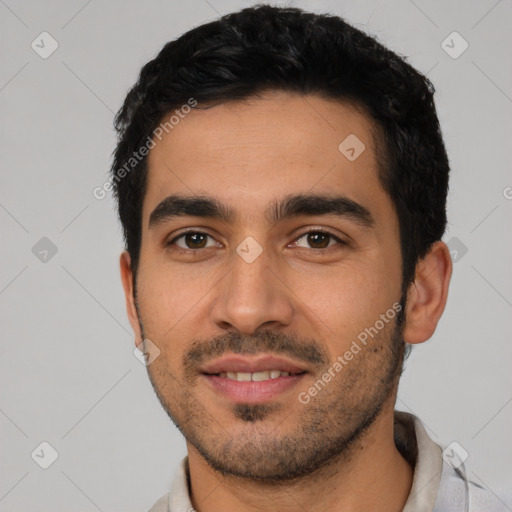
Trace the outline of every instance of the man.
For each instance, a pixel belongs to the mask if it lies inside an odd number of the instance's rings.
[[[466,480],[463,463],[447,464],[417,417],[393,411],[406,348],[430,339],[445,307],[452,267],[449,251],[441,240],[445,227],[449,166],[434,105],[432,84],[401,58],[338,18],[265,5],[246,9],[197,28],[165,46],[154,60],[144,66],[115,121],[119,136],[111,175],[127,246],[120,259],[128,315],[136,335],[136,343],[145,354],[149,377],[161,404],[186,438],[187,452],[169,493],[153,505],[152,511],[396,511],[499,510],[481,488]]]

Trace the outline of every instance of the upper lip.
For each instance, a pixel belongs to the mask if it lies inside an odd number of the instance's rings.
[[[237,355],[228,355],[209,362],[200,368],[200,372],[208,374],[217,374],[223,372],[235,372],[252,373],[264,371],[275,370],[285,371],[291,373],[302,373],[308,371],[304,367],[286,358],[278,356],[265,354],[255,355],[250,357]]]

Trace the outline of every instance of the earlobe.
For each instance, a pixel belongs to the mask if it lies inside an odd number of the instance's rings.
[[[136,308],[133,290],[133,274],[131,266],[131,259],[129,253],[124,250],[120,257],[120,270],[122,283],[124,291],[127,315],[135,334],[135,344],[137,345],[142,339],[142,335],[140,331],[140,326]]]
[[[406,321],[404,331],[404,338],[407,343],[414,344],[423,342],[429,339],[433,334],[446,305],[450,280],[452,272],[452,262],[449,250],[444,242],[439,241],[433,244],[431,248],[424,258],[417,263],[414,282],[409,287],[406,306]]]

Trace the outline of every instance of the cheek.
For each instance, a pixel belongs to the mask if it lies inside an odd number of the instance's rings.
[[[209,302],[212,296],[208,291],[212,291],[219,280],[217,273],[201,271],[190,268],[180,271],[175,268],[171,269],[166,265],[151,264],[146,266],[138,279],[137,292],[140,312],[145,336],[156,343],[161,351],[163,357],[159,358],[158,362],[175,371],[181,366],[182,355],[188,343],[198,337],[206,337],[211,333],[206,320],[209,316]]]
[[[186,312],[188,303],[187,292],[183,288],[178,280],[172,278],[167,272],[159,271],[155,265],[146,266],[144,271],[140,273],[137,286],[137,293],[140,312],[146,332],[146,334],[150,339],[152,335],[157,339],[161,339],[176,323],[178,318],[182,317]]]
[[[374,327],[377,321],[379,328],[381,315],[395,316],[393,306],[397,304],[400,298],[400,278],[393,275],[388,265],[377,261],[373,266],[355,264],[331,272],[327,279],[321,278],[317,275],[311,274],[302,280],[301,291],[296,294],[304,299],[299,305],[300,314],[308,318],[315,325],[317,333],[325,333],[326,339],[330,340],[329,348],[334,357],[344,352],[357,337],[367,329]]]
[[[179,266],[160,261],[155,257],[151,264],[147,265],[141,274],[138,288],[140,299],[151,306],[150,316],[166,316],[174,318],[184,315],[186,311],[191,309],[208,291],[213,289],[216,282],[215,275],[199,265],[192,264]]]

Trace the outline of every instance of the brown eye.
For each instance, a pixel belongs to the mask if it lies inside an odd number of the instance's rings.
[[[185,244],[187,245],[187,248],[195,249],[204,247],[206,243],[207,235],[199,233],[187,233],[184,237]]]
[[[308,243],[314,248],[327,248],[329,244],[330,235],[323,233],[316,232],[314,233],[310,233],[306,235]]]
[[[213,245],[207,246],[207,240],[212,237],[206,233],[200,232],[191,231],[189,232],[183,233],[172,240],[166,245],[169,246],[176,245],[180,249],[187,251],[188,250],[195,250],[202,249]]]
[[[310,231],[301,235],[295,242],[298,246],[310,249],[319,249],[320,251],[338,243],[345,246],[345,243],[337,237],[332,234],[331,233],[319,230],[313,230],[315,231]],[[301,239],[305,239],[308,246],[301,245],[299,242]]]

